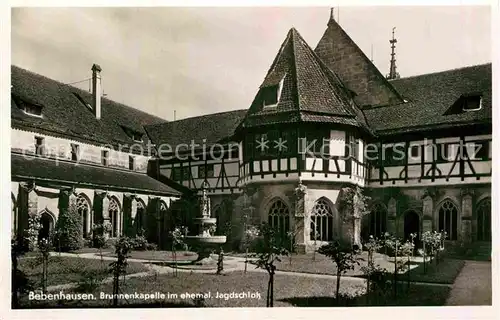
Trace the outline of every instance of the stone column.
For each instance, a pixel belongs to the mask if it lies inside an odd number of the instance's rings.
[[[299,181],[299,185],[295,188],[295,200],[294,217],[294,221],[295,241],[297,253],[305,253],[307,250],[307,240],[309,240],[310,224],[306,223],[307,219],[307,214],[310,210],[310,200],[307,194],[307,187],[300,182]]]
[[[360,211],[359,210],[358,206],[354,205],[353,208],[353,245],[357,246],[360,250],[362,249],[361,232],[361,219],[362,215]],[[359,199],[359,197],[357,192],[355,192],[353,198],[352,202],[354,204],[358,203]]]
[[[388,203],[387,209],[388,219],[387,228],[387,232],[391,234],[392,235],[397,235],[398,231],[397,224],[397,203],[395,199],[391,198]]]
[[[35,185],[31,183],[19,183],[18,208],[18,215],[19,219],[18,224],[18,235],[22,238],[25,245],[29,247],[30,250],[36,250],[38,239],[38,232],[41,226],[39,226],[40,216],[38,213],[38,196],[35,189]]]
[[[130,201],[130,225],[131,229],[130,232],[132,236],[135,236],[137,233],[137,224],[136,217],[137,219],[138,202],[136,198],[134,196]],[[146,208],[142,209],[145,210],[145,209]]]
[[[431,196],[430,195],[426,195],[423,199],[422,214],[423,218],[422,225],[422,233],[429,231],[430,232],[432,231],[433,215],[433,200]]]
[[[106,191],[95,190],[94,198],[94,214],[96,218],[96,224],[100,224],[104,227],[105,226],[111,230],[111,225],[109,213],[109,199]],[[105,232],[103,235],[106,240],[109,238],[110,234],[109,232]]]
[[[461,223],[461,232],[460,237],[462,241],[469,244],[472,240],[471,233],[472,235],[472,202],[473,190],[468,189],[464,189],[461,191],[462,199],[462,208],[461,213],[462,211],[461,221],[456,221]]]

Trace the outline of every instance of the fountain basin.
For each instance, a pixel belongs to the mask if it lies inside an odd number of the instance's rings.
[[[187,241],[200,243],[213,244],[222,244],[226,242],[227,241],[226,236],[186,236],[185,238]]]
[[[200,223],[207,224],[216,224],[217,219],[216,218],[206,217],[208,218],[203,217],[201,218],[196,218],[194,219],[199,225]]]

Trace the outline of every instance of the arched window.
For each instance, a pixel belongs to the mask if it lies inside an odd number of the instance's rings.
[[[91,222],[90,208],[90,204],[86,197],[81,194],[77,196],[77,209],[78,213],[82,218],[82,234],[85,239],[88,235],[88,231],[90,230]]]
[[[445,231],[447,235],[445,239],[452,240],[457,240],[457,228],[458,210],[456,206],[453,202],[449,200],[445,200],[439,208],[439,221],[438,225],[439,229],[438,231]]]
[[[144,202],[140,199],[138,199],[137,202],[137,206],[135,220],[136,230],[136,234],[139,235],[143,235],[143,233],[145,225],[145,206]]]
[[[333,240],[333,233],[334,217],[331,206],[329,204],[326,199],[319,199],[315,204],[312,210],[311,219],[310,240],[329,241]]]
[[[477,208],[477,241],[491,241],[491,198],[486,198],[480,202]]]
[[[283,201],[277,198],[272,204],[269,210],[268,217],[268,222],[271,228],[275,229],[278,233],[280,237],[285,238],[290,229],[290,214],[289,209]]]
[[[38,236],[38,240],[44,239],[49,240],[54,228],[55,222],[54,215],[50,212],[48,210],[44,210],[41,212],[40,219],[40,227]]]
[[[111,237],[118,237],[120,233],[120,214],[121,212],[119,204],[117,199],[113,197],[109,200],[109,206],[108,208],[109,216],[111,219],[111,227],[112,225]]]
[[[369,217],[368,236],[372,236],[375,238],[382,238],[385,233],[386,233],[387,229],[387,211],[385,206],[380,203],[376,203],[373,207],[370,213],[369,212]]]
[[[11,194],[11,216],[12,220],[11,224],[12,236],[15,236],[17,233],[17,211],[15,199],[13,194]]]

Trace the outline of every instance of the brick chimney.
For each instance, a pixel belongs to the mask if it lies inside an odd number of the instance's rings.
[[[96,119],[100,119],[101,117],[101,77],[100,73],[102,70],[100,66],[96,64],[93,64],[92,69],[92,106]]]

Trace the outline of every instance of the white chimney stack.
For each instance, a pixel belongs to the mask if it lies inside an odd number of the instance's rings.
[[[96,119],[100,119],[101,117],[101,77],[100,73],[102,70],[100,66],[96,64],[93,64],[92,69],[92,105],[93,109]]]

